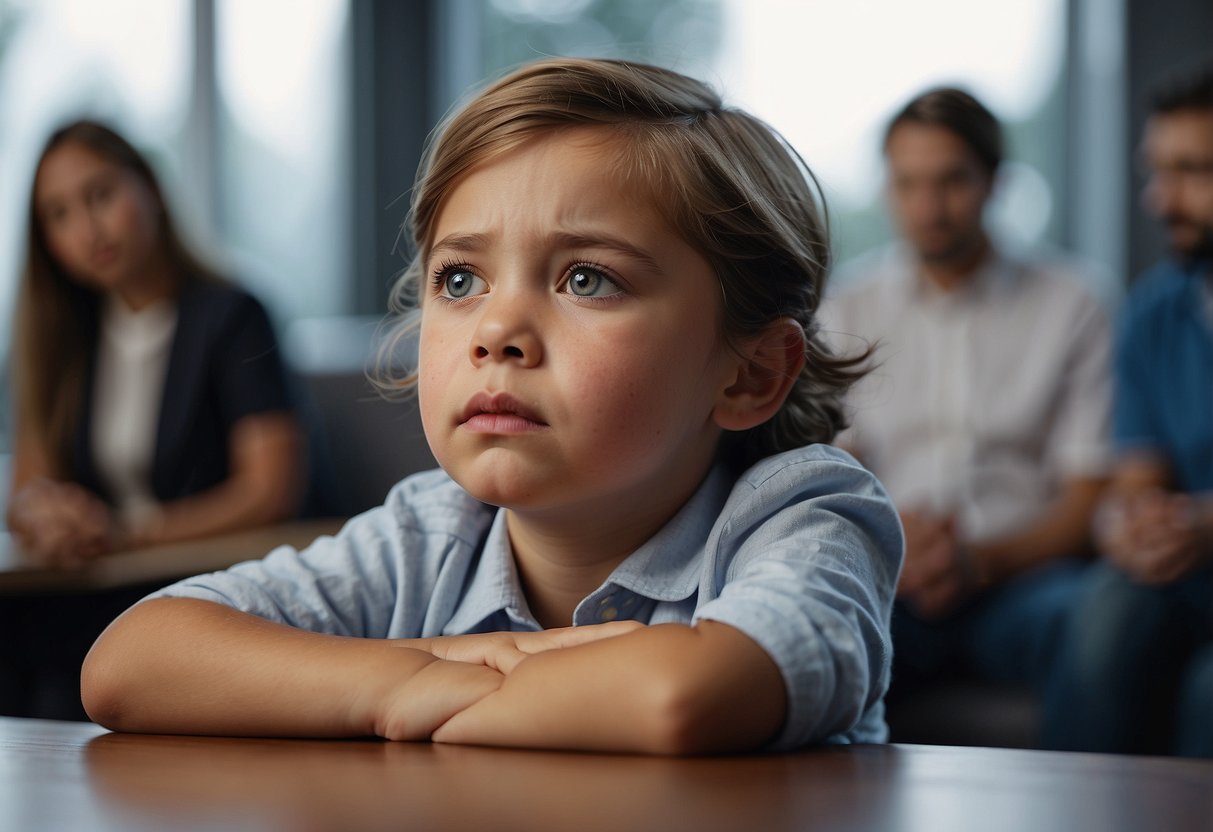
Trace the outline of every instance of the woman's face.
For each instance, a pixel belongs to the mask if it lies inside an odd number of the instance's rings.
[[[134,172],[115,163],[80,143],[69,141],[51,150],[45,157],[35,179],[35,210],[51,254],[76,282],[99,291],[122,291],[147,279],[150,264],[160,245],[160,204],[148,183]]]

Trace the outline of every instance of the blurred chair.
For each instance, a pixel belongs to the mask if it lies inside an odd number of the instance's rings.
[[[397,401],[385,399],[366,375],[373,365],[380,334],[381,318],[352,316],[298,320],[287,329],[284,340],[286,358],[302,386],[304,409],[312,431],[314,496],[308,514],[350,516],[382,504],[391,486],[408,475],[437,466],[425,440],[415,398],[410,396]],[[415,355],[415,342],[404,341],[395,363],[410,363]]]

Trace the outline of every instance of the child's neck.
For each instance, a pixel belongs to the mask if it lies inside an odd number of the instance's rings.
[[[556,517],[537,517],[512,511],[507,514],[507,526],[522,589],[532,614],[543,629],[572,626],[574,609],[582,600],[600,586],[621,563],[671,519],[689,495],[669,504],[649,506],[642,512],[624,512],[626,521],[621,517],[587,517],[584,513],[563,511]]]

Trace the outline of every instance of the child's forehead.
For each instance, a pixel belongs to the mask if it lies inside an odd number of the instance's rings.
[[[427,251],[433,246],[436,234],[453,197],[466,185],[487,172],[491,175],[507,178],[519,169],[525,170],[530,177],[561,178],[565,170],[560,163],[567,163],[570,151],[589,162],[580,168],[581,173],[599,182],[601,187],[585,194],[585,200],[623,197],[635,211],[652,214],[680,236],[675,223],[670,189],[658,183],[664,179],[655,172],[656,165],[645,163],[635,137],[610,126],[576,125],[526,135],[483,154],[445,188],[438,202],[425,247]],[[492,190],[488,198],[508,204],[513,195]]]
[[[452,190],[463,180],[490,166],[505,165],[524,158],[530,153],[536,151],[558,152],[564,150],[573,150],[591,157],[602,170],[615,174],[627,174],[635,164],[639,149],[637,139],[614,127],[602,125],[571,125],[522,135],[485,153],[471,165],[462,178],[454,183]],[[627,181],[626,185],[640,184]]]

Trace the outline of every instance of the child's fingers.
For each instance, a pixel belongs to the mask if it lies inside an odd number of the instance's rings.
[[[638,621],[621,621],[597,625],[562,628],[532,633],[515,633],[513,644],[509,645],[502,644],[498,650],[488,658],[488,664],[508,676],[526,657],[551,650],[568,648],[630,633],[645,626]]]
[[[518,648],[527,653],[536,653],[551,649],[567,648],[629,633],[645,626],[641,623],[634,621],[617,621],[608,623],[553,629],[536,633],[518,634]]]
[[[604,624],[565,628],[525,633],[501,632],[436,638],[427,643],[427,649],[435,656],[443,660],[485,665],[508,674],[527,656],[553,649],[570,647],[624,634],[644,626],[640,622],[622,621]]]
[[[381,736],[393,740],[428,740],[432,733],[452,717],[499,688],[503,677],[501,673],[486,667],[457,662],[436,662],[418,671],[401,690],[384,703],[383,716],[376,727]]]

